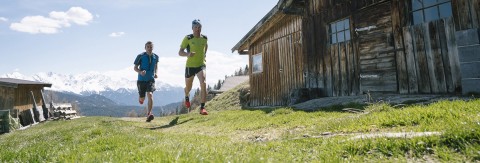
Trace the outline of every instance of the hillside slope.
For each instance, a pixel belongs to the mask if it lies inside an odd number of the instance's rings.
[[[260,110],[244,110],[235,103],[228,105],[236,98],[232,94],[224,93],[208,104],[212,110],[208,116],[203,116],[196,113],[155,118],[151,123],[146,123],[144,118],[85,117],[69,121],[51,121],[33,126],[28,129],[0,135],[0,151],[0,162],[392,162],[475,162],[480,160],[480,99],[464,101],[442,101],[427,105],[414,105],[396,108],[384,103],[373,104],[352,112],[342,111],[343,107],[327,108],[313,112],[297,111],[290,108],[268,108]]]
[[[222,93],[223,94],[219,94],[209,101],[206,104],[207,109],[210,110],[220,111],[225,110],[240,110],[242,107],[240,102],[240,98],[241,92],[246,90],[249,86],[248,81],[247,81],[233,88],[232,89]]]

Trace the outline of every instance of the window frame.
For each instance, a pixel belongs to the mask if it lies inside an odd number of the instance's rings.
[[[410,3],[410,8],[409,15],[411,19],[411,24],[414,25],[425,23],[445,18],[451,17],[453,16],[452,1],[453,0],[433,0],[436,2],[432,2],[432,0],[411,0]],[[441,10],[443,9],[447,9],[445,5],[449,6],[449,11],[445,10]],[[445,11],[449,13],[445,15],[442,11]],[[431,15],[427,13],[434,13],[434,15]],[[421,17],[420,20],[416,18]],[[431,12],[425,12],[427,11],[433,11]]]
[[[262,53],[257,53],[259,54],[252,55],[252,74],[262,73],[263,71],[263,58]]]
[[[336,44],[349,41],[352,39],[351,33],[350,22],[351,22],[349,17],[341,19],[340,19],[336,21],[329,23],[328,29],[329,43],[332,44]],[[343,37],[341,41],[341,39],[338,39],[342,37]],[[336,27],[335,28],[335,29],[332,28]]]

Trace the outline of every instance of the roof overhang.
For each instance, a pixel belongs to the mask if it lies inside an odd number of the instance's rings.
[[[302,15],[304,12],[305,0],[279,0],[276,6],[274,6],[250,31],[231,49],[232,53],[237,50],[240,55],[245,55],[249,54],[248,50],[249,46],[255,42],[259,38],[286,15]]]
[[[18,88],[18,86],[23,85],[38,85],[44,87],[50,87],[53,85],[49,83],[38,82],[34,81],[25,80],[10,78],[0,78],[0,87],[7,87]]]

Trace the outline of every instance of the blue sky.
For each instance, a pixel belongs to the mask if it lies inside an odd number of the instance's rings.
[[[0,5],[0,75],[14,72],[18,72],[25,75],[33,75],[40,72],[52,72],[70,75],[79,74],[93,71],[128,78],[137,78],[133,68],[133,61],[136,55],[144,51],[144,43],[149,40],[154,42],[154,52],[160,56],[160,80],[169,83],[183,83],[183,78],[185,59],[177,54],[180,43],[184,36],[191,33],[191,20],[200,19],[203,25],[202,33],[209,37],[209,49],[207,53],[207,83],[214,83],[219,79],[231,74],[236,69],[247,64],[247,56],[231,53],[231,48],[266,14],[275,6],[278,0],[210,0],[206,1],[184,0],[73,0],[1,0]]]

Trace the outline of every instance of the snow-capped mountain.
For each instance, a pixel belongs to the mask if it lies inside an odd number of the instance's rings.
[[[93,93],[97,93],[104,91],[115,91],[120,89],[121,91],[132,90],[136,90],[136,80],[129,80],[125,78],[119,78],[115,79],[106,75],[101,74],[97,72],[91,72],[75,75],[68,75],[58,74],[53,72],[43,73],[39,73],[34,75],[30,77],[16,72],[0,76],[6,78],[12,78],[37,81],[53,84],[50,90],[66,92],[69,92],[82,95],[85,93],[89,94]],[[167,90],[174,88],[171,85],[157,81],[156,82],[156,89]]]
[[[97,72],[90,72],[74,75],[65,75],[52,72],[44,73],[38,73],[32,76],[27,76],[17,72],[7,74],[0,76],[2,78],[12,78],[36,81],[47,83],[51,83],[53,87],[45,89],[54,91],[74,93],[79,95],[88,96],[94,94],[102,95],[122,105],[138,105],[138,94],[136,86],[136,80],[131,80],[124,78],[105,75]],[[154,105],[159,106],[181,101],[183,98],[183,88],[170,85],[156,80],[156,86],[157,90],[154,94]]]

